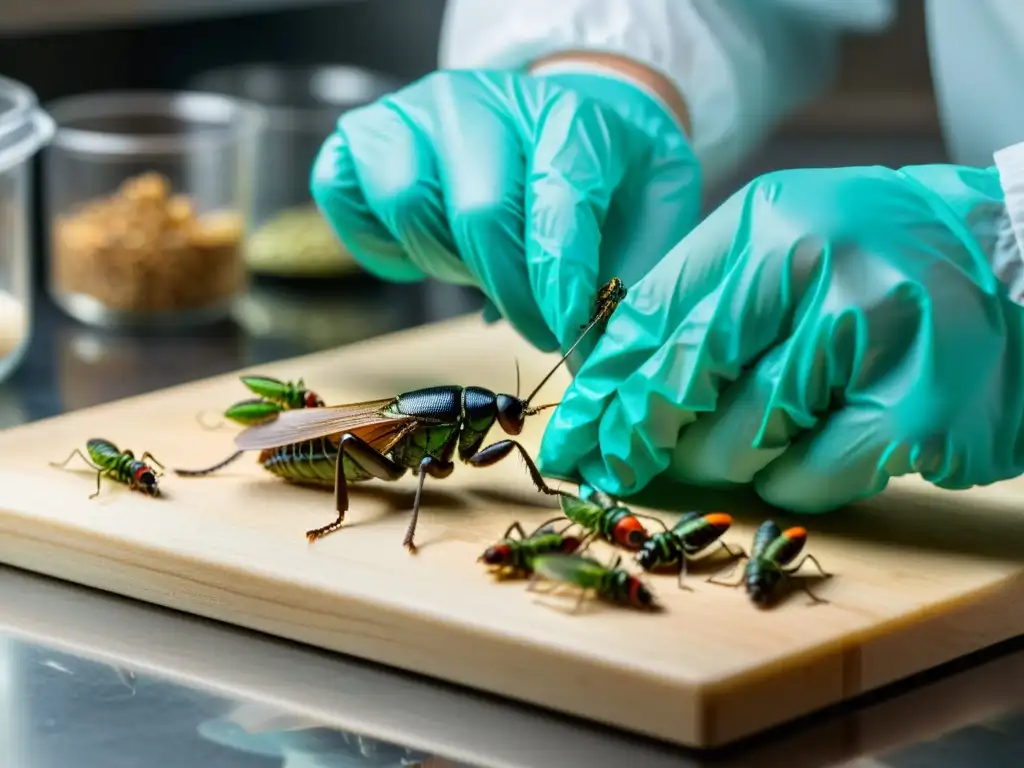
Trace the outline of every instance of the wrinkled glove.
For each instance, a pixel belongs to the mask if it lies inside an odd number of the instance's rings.
[[[657,475],[692,485],[726,487],[750,484],[767,503],[798,512],[822,512],[882,491],[891,477],[917,472],[941,488],[962,489],[1014,477],[1024,471],[1024,450],[1018,448],[1024,407],[1024,309],[1013,301],[991,264],[1021,266],[996,171],[937,164],[892,170],[880,167],[782,171],[752,181],[707,218],[630,291],[551,419],[541,448],[540,467],[548,475],[582,479],[614,495],[637,493]]]
[[[492,305],[484,312],[490,321],[502,316],[543,352],[569,348],[590,316],[600,286],[615,275],[631,286],[696,223],[700,205],[699,167],[685,137],[668,112],[639,88],[606,75],[567,73],[531,76],[506,72],[441,71],[377,102],[344,114],[320,152],[312,173],[312,195],[342,241],[368,271],[388,281],[417,281],[429,276],[446,282],[477,285]]]

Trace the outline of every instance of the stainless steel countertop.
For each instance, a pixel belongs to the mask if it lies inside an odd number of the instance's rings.
[[[547,767],[636,765],[651,768],[673,765],[786,766],[995,767],[1024,766],[1024,641],[1010,643],[715,755],[697,755],[549,713],[201,619],[0,566],[0,765],[18,768],[173,766],[332,768],[344,766],[457,765]],[[13,379],[0,386],[0,428],[276,359],[306,353],[475,310],[481,305],[474,291],[439,285],[391,286],[362,279],[309,285],[256,283],[236,322],[209,329],[199,338],[176,335],[133,337],[89,329],[65,318],[45,299],[38,301],[32,351]],[[895,162],[883,151],[838,153],[802,140],[797,150],[803,165],[920,162],[936,158],[936,142],[893,148]],[[797,162],[777,150],[754,165],[752,173]]]

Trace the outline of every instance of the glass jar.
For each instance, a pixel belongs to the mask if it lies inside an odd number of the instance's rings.
[[[48,109],[56,124],[56,133],[44,156],[50,247],[49,289],[55,303],[80,322],[106,327],[181,328],[217,322],[228,316],[247,283],[243,252],[250,219],[257,144],[264,117],[257,106],[216,94],[185,92],[113,92],[74,96],[55,103]]]
[[[39,106],[35,93],[20,83],[0,77],[0,380],[6,379],[25,355],[31,336],[32,300],[32,260],[33,246],[31,232],[32,210],[32,158],[52,138],[54,130],[53,121]]]
[[[289,67],[266,64],[227,67],[199,75],[189,87],[258,103],[267,116],[266,130],[261,133],[253,212],[253,230],[245,252],[250,272],[275,277],[337,277],[360,271],[357,265],[316,208],[310,194],[310,171],[323,142],[335,129],[339,116],[345,111],[373,101],[401,87],[404,82],[373,71],[345,65]]]

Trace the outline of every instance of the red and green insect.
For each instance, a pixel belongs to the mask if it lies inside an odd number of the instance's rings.
[[[102,476],[105,476],[132,489],[153,497],[161,496],[157,480],[161,473],[153,469],[148,461],[163,469],[162,465],[147,450],[137,460],[131,450],[121,450],[111,441],[101,438],[87,440],[86,447],[87,456],[79,449],[75,448],[63,463],[49,462],[54,468],[64,468],[77,455],[96,472],[96,491],[88,497],[93,499],[100,493]]]
[[[679,588],[691,589],[683,583],[687,570],[687,563],[716,542],[733,558],[744,554],[742,548],[735,551],[720,538],[732,527],[733,519],[729,514],[720,512],[702,514],[698,512],[686,512],[670,530],[662,523],[664,530],[653,535],[644,542],[635,559],[638,565],[646,571],[655,573],[671,571],[679,573]]]
[[[652,593],[642,581],[621,567],[622,556],[616,555],[606,567],[594,558],[578,554],[551,554],[538,556],[533,559],[533,572],[528,590],[537,591],[536,587],[541,579],[575,586],[580,590],[577,601],[571,612],[577,612],[588,592],[593,592],[598,599],[616,605],[651,611],[660,609]]]
[[[578,497],[562,491],[559,500],[563,515],[548,521],[542,525],[552,524],[564,520],[568,520],[607,541],[632,551],[640,550],[649,537],[648,532],[640,521],[640,517],[656,520],[647,516],[636,514],[603,492],[581,484]]]
[[[747,593],[754,604],[761,608],[769,607],[778,596],[778,589],[782,583],[789,581],[805,562],[810,561],[815,565],[823,578],[831,578],[812,554],[806,554],[798,564],[790,568],[786,567],[799,555],[807,542],[807,531],[802,527],[792,527],[783,531],[772,520],[763,522],[755,533],[752,549],[740,581],[734,584],[717,581],[714,576],[708,578],[708,582],[734,587],[745,584]],[[816,603],[828,602],[813,594],[801,579],[800,586]]]
[[[549,525],[542,525],[528,536],[519,522],[515,522],[506,531],[500,542],[487,548],[478,560],[491,567],[492,573],[500,578],[528,577],[533,571],[532,562],[538,556],[548,554],[570,554],[577,551],[584,543],[585,538],[567,535],[568,529],[572,527],[572,523],[561,531],[557,531]],[[512,537],[513,533],[519,534],[517,538]]]
[[[258,397],[237,402],[224,412],[224,417],[245,426],[249,426],[265,422],[277,416],[282,411],[305,408],[316,408],[324,406],[324,401],[314,392],[306,388],[303,380],[284,382],[274,378],[265,376],[243,376],[240,381]]]

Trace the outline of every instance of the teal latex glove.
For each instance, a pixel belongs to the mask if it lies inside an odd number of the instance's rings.
[[[542,471],[557,477],[578,477],[612,494],[628,495],[644,488],[655,475],[707,488],[751,485],[765,502],[797,512],[822,512],[882,491],[890,477],[914,473],[945,489],[961,489],[1017,476],[1024,470],[1024,453],[1018,448],[1024,411],[1024,309],[1011,300],[988,260],[1014,240],[1007,225],[997,171],[937,165],[892,170],[880,167],[783,171],[754,180],[709,216],[632,289],[551,419],[539,458]]]
[[[603,75],[568,73],[532,76],[507,72],[443,71],[431,75],[384,99],[341,116],[336,132],[327,139],[313,168],[312,195],[340,238],[366,270],[388,281],[416,281],[428,276],[451,283],[478,285],[492,305],[488,319],[502,315],[533,344],[544,351],[567,350],[591,314],[599,286],[615,275],[631,286],[696,223],[700,204],[699,167],[685,137],[672,118],[656,101],[631,84]]]

